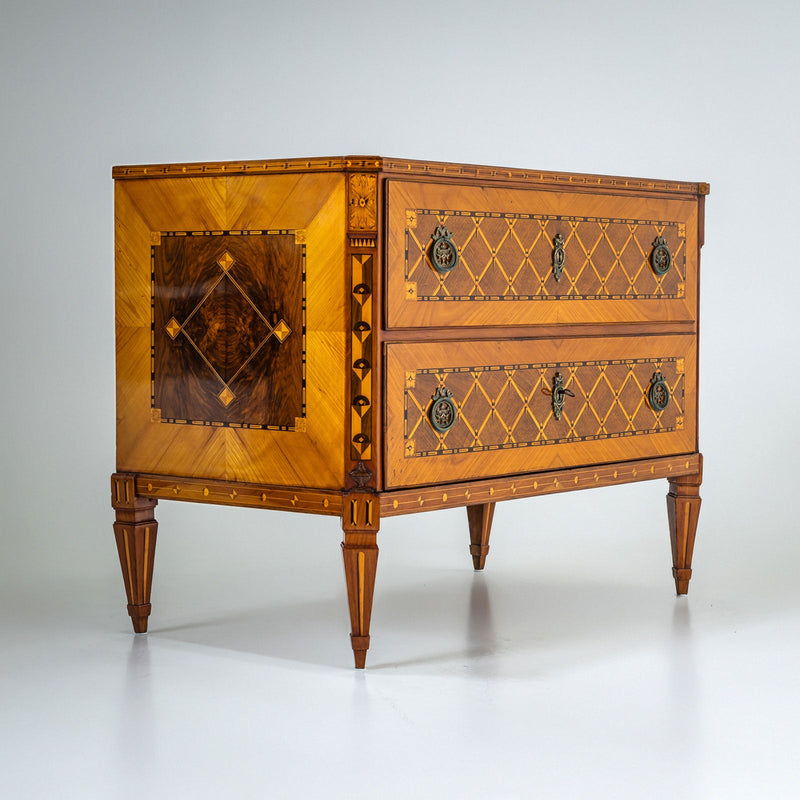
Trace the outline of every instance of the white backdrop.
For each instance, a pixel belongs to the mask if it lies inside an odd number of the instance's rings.
[[[14,613],[14,598],[32,597],[64,614],[65,588],[95,594],[120,630],[128,626],[111,530],[108,478],[114,467],[113,222],[111,168],[113,164],[321,155],[371,154],[710,182],[701,283],[701,446],[707,464],[693,583],[712,588],[733,576],[768,609],[800,601],[793,574],[800,548],[791,500],[798,440],[797,297],[799,284],[796,257],[800,58],[796,35],[800,17],[796,0],[754,3],[699,0],[514,1],[295,2],[55,2],[4,0],[0,20],[2,127],[0,383],[0,563],[4,613]],[[536,558],[593,559],[605,553],[619,575],[643,566],[624,551],[652,530],[660,539],[651,556],[667,592],[671,583],[663,482],[507,504],[498,510],[492,557],[514,559],[527,548]],[[333,583],[341,582],[335,520],[161,503],[156,585],[179,572],[211,576],[230,570],[262,570],[265,576],[302,570],[306,558],[330,561]],[[463,513],[445,512],[387,521],[381,536],[382,559],[397,558],[417,567],[431,558],[469,569]]]

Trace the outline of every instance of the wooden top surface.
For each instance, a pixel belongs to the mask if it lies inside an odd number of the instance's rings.
[[[557,187],[574,187],[643,193],[704,195],[709,193],[709,185],[704,183],[518,169],[513,168],[391,158],[376,156],[339,156],[325,157],[263,160],[115,166],[112,170],[112,177],[116,180],[150,178],[275,174],[301,172],[371,171],[393,176],[429,177],[458,180],[476,180],[488,182],[510,182]]]

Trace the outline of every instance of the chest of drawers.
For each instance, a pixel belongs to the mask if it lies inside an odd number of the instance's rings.
[[[697,433],[697,365],[699,263],[706,184],[542,172],[360,156],[356,157],[115,167],[116,239],[117,468],[111,479],[114,528],[133,627],[147,631],[157,527],[153,512],[158,501],[169,499],[340,516],[355,664],[365,665],[382,517],[465,505],[474,569],[484,568],[496,501],[657,478],[669,479],[667,505],[676,589],[688,592],[702,472]]]

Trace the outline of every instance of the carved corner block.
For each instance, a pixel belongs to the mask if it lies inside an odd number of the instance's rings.
[[[348,226],[351,231],[372,231],[377,229],[377,175],[368,173],[350,173],[348,184]]]

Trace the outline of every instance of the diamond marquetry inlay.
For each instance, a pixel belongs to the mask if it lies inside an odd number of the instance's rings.
[[[152,408],[160,408],[162,422],[202,424],[233,424],[291,430],[305,414],[305,381],[304,336],[292,336],[293,330],[305,331],[305,244],[296,242],[294,231],[161,232],[160,245],[153,248],[154,324]]]
[[[217,260],[217,262],[223,270],[227,272],[235,262],[235,260],[231,254],[226,250]]]
[[[263,315],[229,273],[225,273],[189,316],[189,321],[184,323],[183,329],[186,336],[215,371],[224,383],[229,384],[252,357],[264,344],[272,332],[271,327]]]
[[[280,320],[274,328],[272,332],[276,338],[278,338],[280,342],[284,342],[289,335],[291,334],[291,330],[284,320]]]
[[[180,332],[181,326],[174,317],[172,317],[166,327],[166,330],[172,339],[175,339]]]

